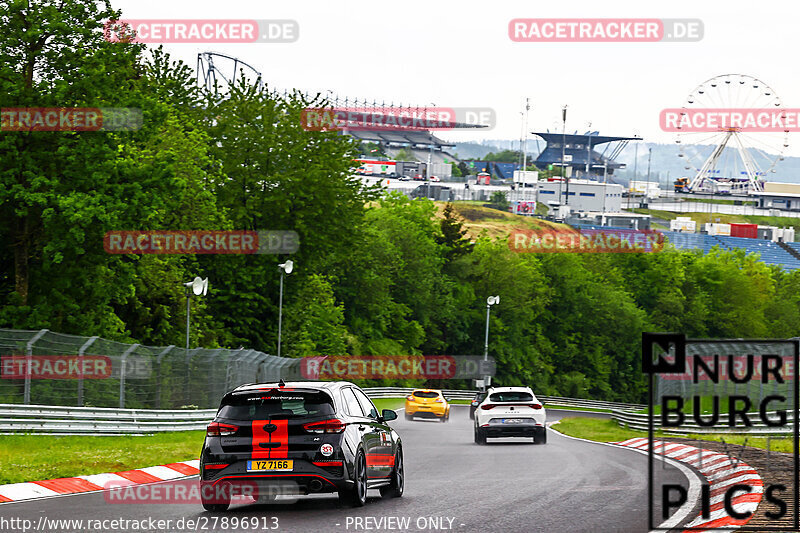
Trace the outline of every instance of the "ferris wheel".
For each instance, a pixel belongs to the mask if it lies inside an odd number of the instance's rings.
[[[726,127],[714,131],[696,132],[682,131],[679,125],[675,141],[679,147],[679,156],[683,161],[686,174],[689,179],[689,190],[693,192],[728,193],[746,193],[763,190],[763,185],[770,173],[774,173],[776,164],[783,159],[788,147],[788,131],[766,132],[742,131],[742,128]],[[701,84],[690,93],[682,108],[687,110],[700,109],[771,109],[783,107],[781,100],[766,83],[749,75],[737,74],[725,74],[710,79]]]

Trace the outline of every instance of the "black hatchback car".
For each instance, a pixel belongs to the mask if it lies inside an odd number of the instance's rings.
[[[487,394],[486,392],[478,392],[473,400],[471,401],[469,409],[469,418],[474,420],[474,413],[478,406],[482,403],[485,398]]]
[[[367,489],[379,489],[383,497],[400,497],[404,492],[404,472],[401,437],[386,423],[397,418],[395,411],[385,409],[379,414],[373,403],[360,388],[350,382],[295,382],[252,384],[239,387],[224,396],[214,421],[208,426],[200,461],[201,501],[207,511],[226,511],[233,495],[250,495],[262,503],[275,499],[277,494],[337,493],[341,501],[356,506],[365,505]]]

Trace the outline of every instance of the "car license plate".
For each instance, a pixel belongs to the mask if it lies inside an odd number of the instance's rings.
[[[293,468],[293,460],[254,460],[250,461],[247,461],[247,472],[264,471],[291,471]]]
[[[514,424],[523,423],[524,421],[524,419],[502,419],[502,423],[505,424]]]

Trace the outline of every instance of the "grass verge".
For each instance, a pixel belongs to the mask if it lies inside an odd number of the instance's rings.
[[[559,405],[555,405],[546,404],[543,406],[547,409],[554,410],[583,411],[590,412],[598,412],[609,413],[612,411],[608,409],[595,408],[577,407],[572,407]]]
[[[401,398],[379,398],[377,399],[372,399],[372,401],[375,405],[379,412],[384,409],[388,409],[395,410],[403,407],[405,400]]]
[[[620,427],[617,422],[610,419],[584,418],[575,417],[562,419],[555,426],[556,430],[567,435],[599,442],[619,442],[627,439],[647,436],[647,432],[634,430]],[[730,435],[708,434],[704,435],[690,434],[685,438],[703,441],[720,442],[736,445],[744,445],[760,449],[789,453],[793,452],[793,443],[791,437],[773,437],[768,440],[766,437],[752,437],[740,435]],[[660,438],[669,439],[671,435],[665,435],[659,431],[654,434]]]
[[[182,431],[142,436],[61,436],[39,435],[4,435],[0,437],[0,484],[12,483],[128,470],[199,458],[205,431]]]

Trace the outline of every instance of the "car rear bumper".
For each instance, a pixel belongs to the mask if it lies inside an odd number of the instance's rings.
[[[202,494],[210,494],[229,493],[233,495],[252,496],[256,498],[260,495],[305,495],[313,493],[327,493],[339,491],[352,485],[352,481],[341,478],[329,478],[323,475],[291,472],[280,474],[258,474],[250,473],[246,474],[221,476],[212,480],[200,480]]]
[[[481,427],[487,437],[531,437],[543,434],[545,431],[545,427],[534,422],[529,423],[509,424],[505,424],[497,422],[490,422],[489,424]]]
[[[323,461],[317,462],[311,462],[301,459],[294,459],[293,471],[247,471],[247,460],[237,461],[222,468],[218,468],[212,464],[201,464],[201,486],[207,485],[216,486],[223,483],[237,487],[257,487],[263,489],[268,487],[283,486],[296,489],[293,493],[302,494],[317,492],[329,492],[341,489],[351,483],[347,475],[347,468],[342,460],[329,461],[330,465],[322,465]]]
[[[439,406],[425,408],[421,405],[417,404],[412,404],[406,403],[405,408],[406,414],[412,416],[424,416],[441,418],[445,416],[448,408]]]
[[[417,411],[406,412],[409,416],[413,416],[431,418],[442,418],[446,415],[444,411],[439,412],[427,410],[421,410]]]

